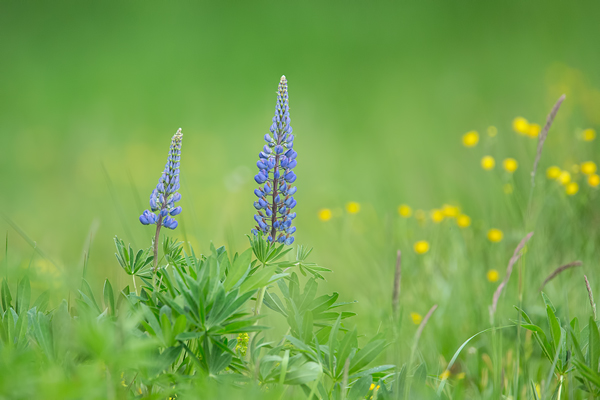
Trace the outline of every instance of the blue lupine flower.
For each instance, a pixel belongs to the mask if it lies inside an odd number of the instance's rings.
[[[275,113],[269,133],[264,135],[265,145],[259,155],[259,159],[256,164],[260,172],[253,178],[261,186],[253,192],[259,199],[253,203],[258,212],[254,217],[257,224],[251,232],[255,235],[262,231],[269,241],[291,245],[294,240],[295,227],[291,227],[292,221],[297,215],[290,211],[296,206],[296,200],[292,197],[296,193],[297,187],[290,185],[296,180],[296,176],[292,170],[297,164],[296,160],[297,154],[293,149],[293,143],[294,137],[289,114],[289,104],[286,79],[283,75],[279,84]]]
[[[175,206],[175,203],[181,200],[181,195],[178,191],[180,187],[179,178],[179,172],[181,152],[182,136],[181,127],[172,138],[168,159],[167,163],[156,187],[152,192],[150,198],[150,206],[151,210],[145,210],[139,218],[140,222],[145,225],[156,224],[171,229],[175,229],[179,223],[171,217],[180,214],[182,210],[181,206]]]

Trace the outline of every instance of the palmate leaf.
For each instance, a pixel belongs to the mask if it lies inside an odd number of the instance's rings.
[[[350,362],[350,366],[349,373],[354,374],[362,369],[372,362],[389,344],[385,340],[381,339],[376,339],[376,337],[356,353]]]

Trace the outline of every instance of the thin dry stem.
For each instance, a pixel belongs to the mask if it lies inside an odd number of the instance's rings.
[[[563,94],[557,101],[553,107],[550,113],[547,117],[546,123],[538,137],[538,142],[536,156],[534,163],[533,168],[531,175],[532,183],[532,187],[535,186],[535,176],[538,164],[541,157],[543,146],[548,134],[548,132],[560,107],[566,96]]]
[[[558,275],[567,269],[574,267],[581,266],[583,262],[579,261],[575,261],[561,266],[554,270],[544,281],[541,285],[539,289],[540,292],[543,288],[544,288],[547,283],[553,279]]]
[[[422,333],[428,321],[435,310],[436,310],[438,306],[437,304],[431,307],[431,308],[423,319],[416,332],[415,337],[415,346],[419,340]]]
[[[534,232],[530,232],[524,237],[514,251],[513,255],[509,261],[505,276],[503,280],[496,290],[493,296],[493,301],[490,307],[490,316],[492,320],[497,308],[497,304],[504,287],[506,286],[511,275],[514,264],[518,261],[521,256],[521,251],[532,236]]]
[[[584,275],[585,285],[586,283],[586,290],[587,288],[590,304],[591,306],[593,311],[594,319],[595,321],[597,318],[596,309],[596,305],[594,301],[593,294],[592,290],[587,277],[588,276]]]
[[[401,252],[399,249],[397,253],[397,258],[394,279],[394,283],[392,301],[392,307],[394,315],[396,316],[399,302],[400,289],[401,277]]]

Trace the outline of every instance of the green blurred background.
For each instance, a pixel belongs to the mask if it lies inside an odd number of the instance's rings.
[[[114,234],[140,247],[149,245],[153,231],[137,221],[164,166],[171,135],[183,127],[181,228],[170,235],[189,241],[200,252],[207,251],[210,241],[244,250],[252,224],[255,163],[273,114],[278,80],[283,73],[288,77],[292,120],[298,153],[297,242],[315,248],[314,260],[334,270],[326,289],[342,292],[342,298],[359,300],[358,310],[366,311],[389,303],[396,248],[401,247],[407,255],[406,268],[412,271],[416,309],[420,292],[429,299],[417,310],[425,314],[431,303],[451,294],[426,287],[439,263],[455,263],[450,259],[432,258],[421,275],[409,240],[396,239],[404,231],[395,211],[401,202],[427,210],[448,202],[459,205],[473,218],[473,235],[494,225],[507,231],[520,217],[506,218],[501,173],[485,175],[478,164],[484,148],[498,157],[515,156],[522,165],[515,177],[525,192],[536,141],[513,134],[510,121],[519,114],[542,125],[553,103],[562,92],[568,95],[547,145],[543,168],[553,161],[563,167],[573,162],[572,153],[595,154],[595,142],[584,149],[576,137],[582,128],[600,127],[600,47],[599,3],[595,1],[569,3],[557,1],[535,2],[398,2],[307,1],[299,2],[48,2],[3,0],[0,4],[0,198],[2,212],[18,225],[63,272],[58,274],[37,254],[31,260],[43,288],[45,273],[70,278],[74,283],[82,274],[84,252],[90,251],[87,275],[97,279],[108,277],[123,285],[130,282],[113,257]],[[29,266],[32,247],[2,218],[0,232],[8,232],[10,275],[20,275]],[[475,260],[481,277],[490,266],[502,269],[523,232],[518,231],[498,247],[498,264],[489,265],[491,255]],[[460,136],[473,128],[483,136],[476,153],[461,146]],[[348,216],[343,209],[348,200],[361,203],[361,213]],[[331,207],[335,217],[326,223],[317,218],[318,210]],[[494,142],[484,141],[487,126],[499,128]]]

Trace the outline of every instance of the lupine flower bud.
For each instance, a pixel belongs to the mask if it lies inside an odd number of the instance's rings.
[[[156,187],[152,192],[150,198],[150,205],[152,212],[146,209],[139,219],[141,223],[145,225],[158,223],[170,229],[175,229],[178,224],[176,220],[172,219],[169,215],[174,216],[180,214],[183,209],[179,206],[175,206],[176,202],[180,201],[181,195],[176,191],[180,188],[179,177],[180,160],[182,137],[181,127],[172,138],[168,159],[163,172]],[[158,211],[158,215],[153,212]]]
[[[284,75],[280,80],[275,112],[270,129],[271,134],[265,134],[263,139],[267,142],[259,156],[260,160],[256,163],[260,172],[253,178],[261,187],[254,191],[259,201],[253,202],[258,214],[253,217],[257,224],[251,232],[256,236],[260,230],[266,234],[269,241],[275,241],[289,245],[294,242],[293,234],[297,228],[290,228],[292,221],[295,217],[296,213],[290,213],[290,209],[296,205],[296,200],[291,196],[296,192],[296,188],[290,184],[296,180],[296,176],[292,170],[297,164],[296,160],[297,154],[293,149],[294,136],[290,124],[289,103],[286,79]]]

